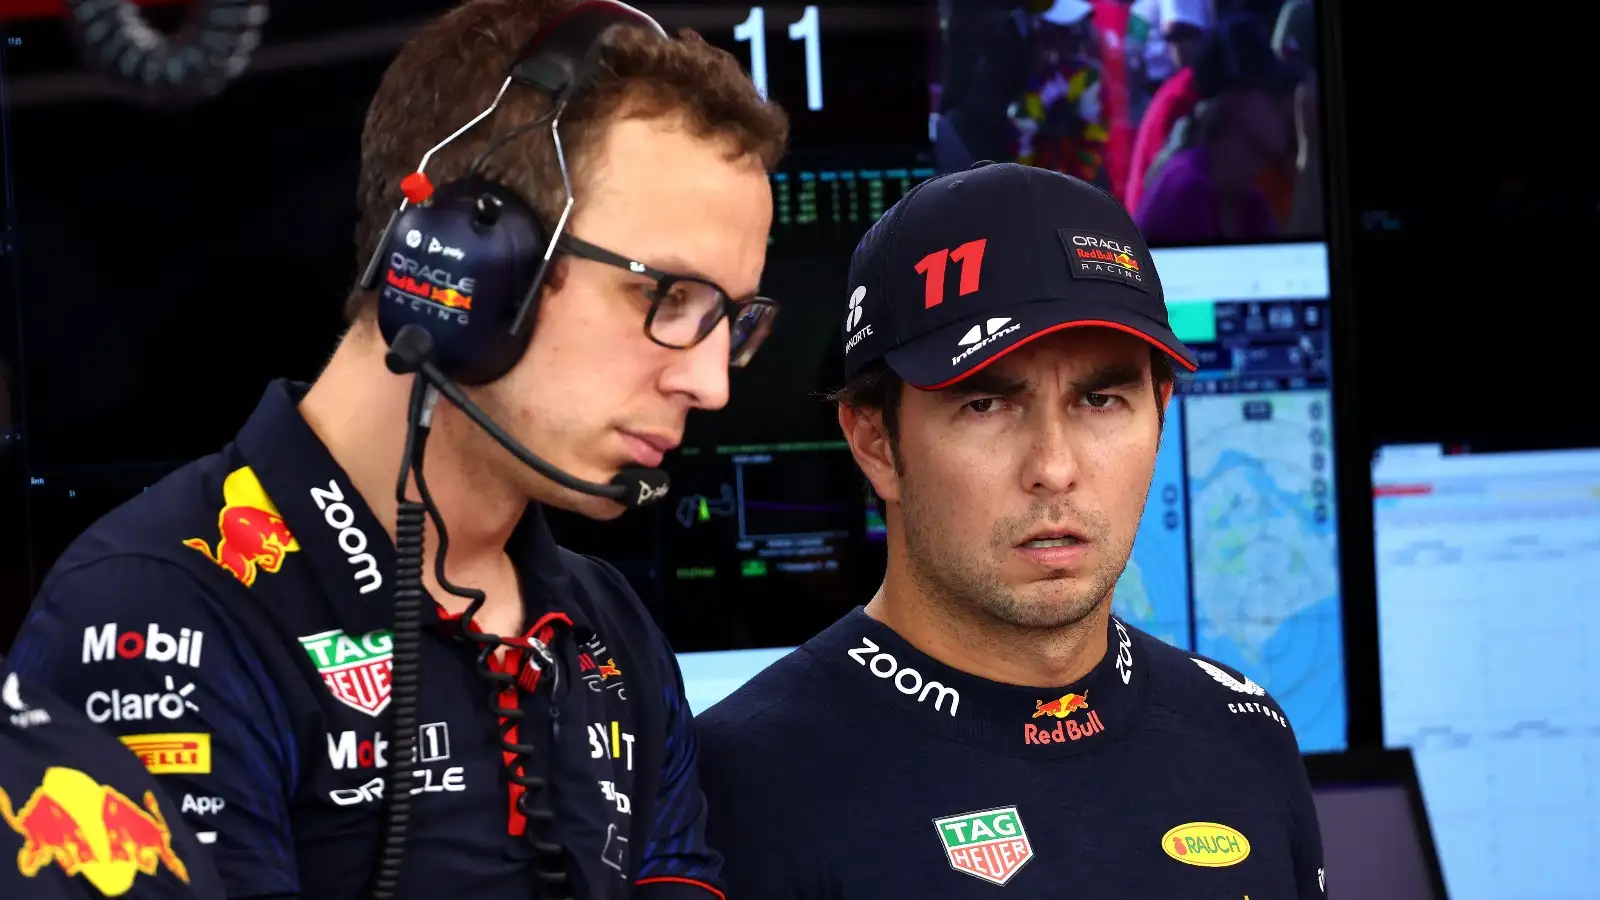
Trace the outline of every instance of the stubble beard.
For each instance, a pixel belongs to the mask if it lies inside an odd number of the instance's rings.
[[[1131,536],[1113,547],[1109,520],[1059,503],[1053,505],[1040,501],[1025,513],[997,521],[988,539],[974,546],[959,517],[931,502],[936,490],[918,491],[913,479],[901,475],[901,516],[909,575],[927,597],[953,619],[986,621],[1020,632],[1055,631],[1077,625],[1109,602],[1132,551]],[[1092,571],[1083,575],[1038,581],[1016,590],[1001,578],[1002,563],[1020,539],[1041,523],[1072,520],[1085,529],[1099,560]]]

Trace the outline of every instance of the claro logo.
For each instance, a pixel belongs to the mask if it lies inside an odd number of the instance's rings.
[[[878,678],[888,680],[903,694],[917,697],[918,702],[926,701],[930,694],[934,695],[933,708],[940,711],[947,696],[951,701],[950,716],[956,716],[959,703],[959,692],[936,681],[924,681],[923,676],[914,668],[900,668],[894,656],[880,651],[880,647],[869,638],[863,637],[863,646],[847,651],[847,655],[864,666]]]
[[[354,576],[361,594],[367,594],[380,588],[383,584],[383,579],[373,555],[367,551],[368,540],[364,532],[354,526],[355,513],[346,502],[342,490],[335,480],[330,480],[328,488],[312,487],[309,494],[324,513],[326,523],[338,532],[337,539],[338,545],[357,569]]]

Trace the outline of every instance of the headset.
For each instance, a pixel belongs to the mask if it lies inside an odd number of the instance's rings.
[[[416,170],[402,180],[402,201],[389,220],[359,283],[365,290],[379,289],[379,326],[388,347],[385,363],[393,373],[413,375],[405,451],[396,484],[397,514],[390,728],[394,760],[414,759],[417,739],[422,613],[428,601],[423,579],[425,524],[432,518],[439,543],[434,572],[441,589],[471,602],[458,621],[458,638],[477,646],[477,673],[493,686],[490,701],[500,718],[500,747],[510,757],[508,779],[523,789],[516,808],[525,818],[541,898],[571,898],[565,848],[549,834],[554,818],[543,797],[546,781],[534,770],[534,748],[523,727],[515,741],[508,736],[526,717],[518,704],[500,705],[501,690],[521,684],[531,693],[548,676],[553,710],[563,686],[555,644],[586,638],[565,615],[545,615],[525,639],[523,673],[498,672],[488,663],[503,639],[469,628],[485,599],[483,592],[451,583],[444,570],[449,536],[428,489],[422,463],[437,400],[442,395],[524,464],[566,488],[636,508],[663,498],[669,489],[666,472],[640,467],[623,468],[607,485],[578,479],[537,456],[498,425],[468,397],[462,386],[487,384],[505,375],[524,356],[532,334],[544,281],[575,202],[560,133],[560,117],[574,97],[591,83],[605,36],[613,27],[631,27],[669,40],[667,33],[653,18],[617,0],[584,0],[539,29],[514,58],[491,105],[425,153]],[[566,197],[559,219],[548,229],[524,198],[479,171],[485,159],[510,141],[548,124]],[[465,176],[434,187],[425,173],[432,156],[492,115],[513,86],[539,89],[552,97],[550,112],[497,137],[473,162]],[[398,763],[390,774],[385,823],[370,896],[383,900],[397,894],[412,814],[413,770]],[[421,500],[407,496],[413,482]]]
[[[379,291],[378,324],[389,347],[388,366],[399,374],[420,373],[514,456],[545,477],[569,489],[635,507],[661,499],[668,493],[669,477],[658,469],[627,467],[606,485],[577,479],[536,456],[489,419],[459,387],[489,383],[505,375],[525,354],[536,322],[541,290],[575,202],[560,132],[560,117],[573,98],[591,83],[604,36],[613,27],[635,27],[669,40],[667,32],[652,17],[618,0],[584,0],[539,29],[516,56],[491,104],[424,154],[415,172],[402,179],[402,202],[393,213],[362,276],[361,287]],[[511,141],[548,124],[565,193],[564,206],[554,227],[547,227],[523,197],[480,172],[485,159]],[[548,94],[553,101],[548,114],[506,132],[478,155],[464,177],[434,187],[425,173],[432,156],[494,114],[508,90],[527,86]]]

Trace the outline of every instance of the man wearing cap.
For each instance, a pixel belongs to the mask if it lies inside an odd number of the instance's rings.
[[[918,185],[872,228],[855,251],[843,331],[847,385],[838,395],[840,427],[884,509],[888,567],[876,596],[699,717],[700,775],[709,799],[709,830],[725,857],[730,896],[845,900],[993,898],[996,884],[1023,898],[1310,898],[1323,896],[1322,848],[1307,778],[1288,719],[1261,687],[1236,670],[1161,643],[1110,614],[1113,589],[1127,562],[1150,485],[1176,365],[1192,371],[1195,357],[1173,336],[1152,258],[1128,215],[1102,191],[1068,176],[1013,164],[983,164]]]

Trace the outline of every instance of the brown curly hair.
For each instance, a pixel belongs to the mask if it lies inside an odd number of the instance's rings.
[[[575,0],[471,0],[419,30],[391,63],[369,108],[361,143],[356,240],[358,272],[365,267],[400,197],[400,182],[431,147],[489,105],[504,80],[506,68],[539,26],[576,5]],[[671,41],[634,29],[616,28],[606,36],[593,83],[573,99],[560,119],[562,141],[578,197],[594,147],[610,122],[623,118],[679,117],[695,136],[725,141],[731,159],[755,157],[770,171],[784,153],[789,123],[783,109],[763,99],[734,57],[685,28]],[[549,132],[534,128],[495,152],[481,171],[520,194],[546,222],[554,220],[565,197]],[[431,159],[428,174],[435,185],[465,174],[474,158],[501,135],[534,121],[549,110],[549,97],[540,91],[513,86],[495,114]],[[351,324],[375,310],[376,294],[357,288],[346,301],[345,318]]]

